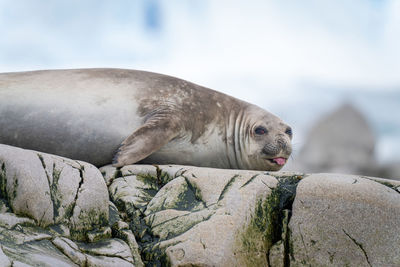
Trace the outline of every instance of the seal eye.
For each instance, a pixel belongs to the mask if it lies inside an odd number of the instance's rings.
[[[292,136],[292,129],[291,128],[287,128],[287,130],[285,132],[287,135]]]
[[[255,134],[259,135],[263,135],[267,133],[267,130],[263,127],[257,127],[254,132],[255,132]]]

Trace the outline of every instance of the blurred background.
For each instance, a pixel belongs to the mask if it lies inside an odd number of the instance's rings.
[[[139,69],[173,75],[218,90],[258,105],[277,115],[294,128],[294,154],[285,170],[346,172],[400,178],[400,0],[326,0],[283,1],[251,0],[246,1],[228,0],[59,0],[50,1],[33,0],[0,0],[0,72],[44,69],[104,67]]]

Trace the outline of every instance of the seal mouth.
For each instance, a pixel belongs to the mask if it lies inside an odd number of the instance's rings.
[[[282,157],[278,157],[276,158],[268,159],[268,161],[275,165],[277,165],[282,166],[286,164],[287,160],[287,158]]]

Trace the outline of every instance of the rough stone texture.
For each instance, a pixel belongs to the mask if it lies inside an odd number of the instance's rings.
[[[118,267],[127,266],[143,266],[138,250],[137,244],[131,231],[127,229],[122,230],[126,234],[127,238],[115,236],[112,238],[103,237],[98,241],[91,243],[74,241],[68,238],[60,236],[51,229],[44,229],[33,225],[30,219],[19,218],[16,220],[12,215],[6,215],[11,217],[15,223],[11,228],[6,228],[0,225],[0,266],[7,266],[8,262],[14,266],[105,266],[103,267],[114,266]]]
[[[97,168],[87,163],[72,160],[43,153],[21,149],[0,144],[0,188],[2,197],[7,201],[13,213],[17,215],[23,215],[33,219],[38,226],[46,227],[50,225],[59,224],[67,225],[72,234],[79,238],[81,232],[91,230],[98,226],[105,225],[108,218],[108,191],[101,174]]]
[[[284,174],[278,178],[260,172],[189,167],[185,166],[159,166],[133,165],[124,167],[120,170],[119,177],[116,169],[113,173],[108,166],[102,171],[112,177],[104,177],[108,181],[112,180],[109,187],[111,199],[115,202],[122,212],[126,212],[128,216],[136,218],[132,223],[132,229],[136,229],[136,234],[142,247],[142,257],[148,264],[161,263],[168,263],[174,266],[184,266],[188,265],[203,266],[246,266],[267,265],[269,251],[277,236],[280,238],[279,227],[280,214],[279,205],[283,207],[286,200],[281,199],[282,192],[278,188],[281,180],[289,179],[292,184],[298,183],[297,174]],[[293,191],[287,196],[293,196]]]
[[[5,267],[11,267],[11,262],[8,258],[4,253],[3,250],[3,248],[0,244],[0,266]]]
[[[290,240],[292,244],[291,266],[400,266],[400,183],[382,179],[363,178],[358,176],[327,174],[314,174],[304,179],[299,183],[295,200],[293,204],[293,214],[290,221],[289,227],[291,231],[291,236]]]
[[[0,251],[0,265],[7,260],[15,266],[18,261],[20,265],[25,264],[36,266],[102,266],[106,267],[111,266],[142,266],[140,259],[134,259],[129,246],[126,242],[117,238],[109,238],[93,243],[86,243],[73,241],[67,238],[56,236],[50,232],[36,227],[29,227],[19,224],[16,230],[7,230],[0,228],[1,233],[0,242],[2,245],[3,256]]]
[[[43,153],[31,151],[4,145],[0,145],[0,266],[130,266],[142,266],[137,244],[132,232],[127,228],[120,227],[122,221],[114,205],[109,202],[108,190],[100,171],[90,164]],[[78,240],[87,242],[77,242]]]
[[[114,266],[118,267],[129,266],[134,266],[135,261],[132,256],[129,246],[124,241],[117,239],[108,239],[95,243],[79,243],[77,244],[65,238],[57,238],[52,241],[54,245],[66,255],[70,259],[75,263],[81,266],[85,266],[86,263],[89,266]]]
[[[131,165],[118,169],[108,165],[98,170],[89,164],[42,153],[0,145],[0,266],[141,266],[145,265],[200,266],[400,266],[400,181],[351,175],[333,174],[269,173],[257,171],[227,170],[181,166]]]
[[[35,225],[35,224],[34,220],[27,218],[23,217],[19,217],[16,215],[15,214],[6,212],[7,213],[0,213],[0,227],[3,227],[7,229],[11,229],[15,227],[15,226],[19,224],[30,225]]]
[[[22,262],[17,261],[13,261],[12,266],[13,267],[31,267],[33,266]]]

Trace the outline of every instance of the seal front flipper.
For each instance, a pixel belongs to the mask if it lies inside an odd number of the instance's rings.
[[[117,167],[121,167],[125,165],[133,164],[145,158],[158,150],[179,134],[179,127],[176,122],[175,124],[173,119],[166,118],[160,119],[153,118],[149,120],[123,141],[121,145],[113,159],[113,166]]]

